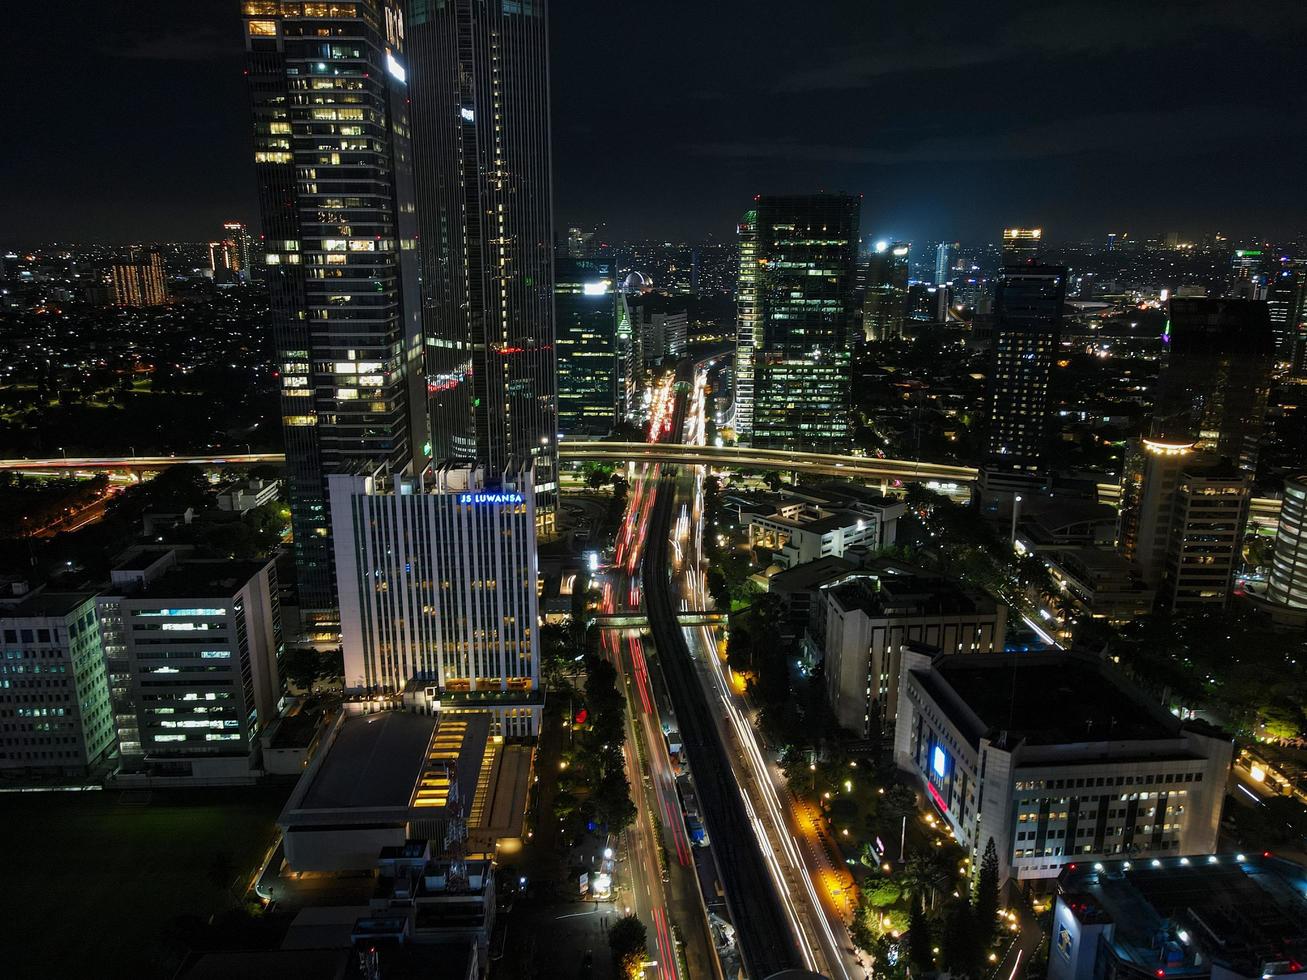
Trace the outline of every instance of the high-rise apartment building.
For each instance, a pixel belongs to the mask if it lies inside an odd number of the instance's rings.
[[[564,435],[604,435],[612,431],[617,419],[618,403],[618,368],[616,342],[617,295],[614,282],[614,261],[610,258],[585,258],[560,255],[555,262],[555,310],[557,341],[558,430]]]
[[[428,690],[443,708],[461,705],[493,710],[505,735],[535,734],[540,712],[535,495],[530,461],[491,479],[479,464],[441,463],[413,475],[337,475],[330,478],[346,689],[359,694],[386,695]]]
[[[631,329],[633,349],[638,351],[641,366],[647,371],[656,365],[669,359],[675,360],[685,355],[688,343],[688,313],[683,299],[675,299],[655,294],[640,296],[629,296],[625,298]]]
[[[422,350],[405,42],[401,11],[395,0],[359,0],[349,3],[280,3],[270,0],[244,2],[248,78],[253,110],[255,164],[259,180],[276,365],[281,377],[281,405],[300,603],[308,621],[334,619],[335,597],[326,476],[360,467],[423,465],[428,440],[422,393]]]
[[[751,445],[767,448],[834,451],[847,448],[850,436],[850,363],[857,318],[853,303],[861,200],[855,195],[826,193],[794,196],[761,196],[756,201],[755,245],[756,280],[741,284],[741,295],[756,291],[756,312],[752,312],[752,333],[745,362],[753,362]]]
[[[161,250],[154,247],[146,249],[132,248],[126,257],[115,261],[111,268],[113,304],[122,307],[142,307],[162,305],[168,301],[165,267]]]
[[[1009,473],[1032,474],[1040,470],[1046,446],[1051,372],[1058,348],[1066,286],[1066,270],[1060,267],[1029,264],[1005,267],[998,280],[994,300],[993,353],[988,387],[989,429],[986,450],[986,468]]]
[[[1164,338],[1163,366],[1154,411],[1152,435],[1169,439],[1187,439],[1196,443],[1196,448],[1228,459],[1251,474],[1256,468],[1274,359],[1274,344],[1268,307],[1264,301],[1177,297],[1170,300],[1170,317]]]
[[[541,523],[551,524],[557,495],[557,412],[553,280],[548,23],[547,0],[447,0],[441,3],[409,3],[407,29],[410,56],[422,269],[422,298],[434,458],[478,459],[493,473],[503,472],[512,460],[533,459]]]
[[[739,256],[738,265],[738,281],[736,298],[737,326],[733,420],[737,439],[745,443],[750,442],[753,434],[754,398],[755,343],[761,342],[759,288],[761,269],[758,253],[757,210],[747,212],[737,228]]]
[[[255,270],[254,261],[254,249],[251,237],[245,224],[239,221],[228,221],[223,223],[224,239],[233,243],[236,262],[235,268],[241,273],[241,278],[247,281],[252,278]]]
[[[1272,602],[1299,608],[1307,608],[1307,475],[1286,478],[1266,597]]]
[[[906,242],[879,242],[869,259],[863,304],[863,321],[866,341],[896,340],[902,337],[907,310],[910,244]]]
[[[88,769],[105,760],[114,746],[114,723],[95,613],[95,599],[92,593],[54,593],[39,590],[15,602],[0,604],[0,707],[5,721],[0,731],[0,770],[12,774],[86,776]]]
[[[1043,241],[1043,230],[1039,228],[1014,228],[1004,228],[1002,239],[1002,254],[1004,266],[1018,266],[1038,262],[1044,250]]]
[[[1251,494],[1251,479],[1224,461],[1211,465],[1191,465],[1183,471],[1175,493],[1165,575],[1159,597],[1174,610],[1185,611],[1224,607],[1229,597],[1240,559]]]

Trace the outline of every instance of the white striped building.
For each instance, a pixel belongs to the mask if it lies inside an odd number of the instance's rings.
[[[503,735],[531,735],[537,731],[542,698],[539,688],[537,558],[534,482],[530,464],[505,471],[500,480],[488,482],[482,467],[461,462],[430,465],[421,475],[332,475],[329,487],[341,621],[346,690],[359,694],[399,696],[407,689],[425,691],[424,707],[444,712],[492,709]]]

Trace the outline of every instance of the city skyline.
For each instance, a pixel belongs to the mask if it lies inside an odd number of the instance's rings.
[[[1292,3],[1265,4],[1258,18],[1212,2],[1186,6],[1183,20],[1157,7],[1138,15],[1126,5],[1069,3],[1036,11],[1003,3],[940,16],[937,11],[868,13],[848,4],[829,4],[796,26],[752,17],[730,5],[683,15],[582,2],[552,12],[555,199],[560,224],[604,224],[613,239],[732,237],[741,197],[817,189],[862,193],[867,234],[916,240],[991,237],[1006,223],[1043,225],[1055,240],[1118,231],[1195,234],[1207,228],[1238,237],[1292,238],[1302,231],[1276,202],[1275,187],[1302,182],[1307,129],[1294,107],[1292,38],[1307,14]],[[224,219],[257,215],[255,185],[242,161],[250,144],[240,109],[243,86],[237,3],[178,10],[145,2],[119,12],[94,8],[73,22],[59,17],[58,6],[13,10],[16,31],[58,41],[17,51],[10,64],[19,125],[29,136],[0,166],[0,180],[26,189],[0,233],[7,245],[56,240],[186,240]],[[771,48],[796,55],[772,72],[737,70],[748,51]],[[594,154],[595,140],[627,130],[640,136],[642,153]],[[1277,99],[1253,103],[1231,97],[1227,77],[1254,78]],[[41,80],[94,71],[108,84],[64,90]],[[1266,163],[1266,194],[1249,196],[1242,174],[1254,159]],[[37,113],[77,113],[76,145],[65,128],[42,124]],[[641,43],[593,44],[599,30]],[[1013,98],[1012,74],[1023,78],[1019,99]]]

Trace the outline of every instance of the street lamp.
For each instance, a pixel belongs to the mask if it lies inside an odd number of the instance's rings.
[[[1022,498],[1020,494],[1015,494],[1013,498],[1011,533],[1011,546],[1015,551],[1016,545],[1016,536],[1020,505]]]

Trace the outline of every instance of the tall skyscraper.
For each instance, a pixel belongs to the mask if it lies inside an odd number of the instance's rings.
[[[132,248],[126,257],[113,262],[111,270],[114,305],[122,307],[141,307],[162,305],[168,301],[165,266],[160,248],[154,247],[145,249]]]
[[[1291,360],[1299,326],[1307,321],[1307,260],[1285,260],[1268,285],[1267,300],[1276,360]]]
[[[989,430],[986,451],[986,468],[1010,473],[1033,474],[1041,468],[1046,445],[1051,369],[1058,349],[1066,285],[1066,269],[1061,267],[1030,264],[1005,268],[997,281],[994,302],[993,354],[988,384]]]
[[[616,345],[617,296],[614,263],[611,258],[580,258],[562,254],[555,261],[555,310],[557,339],[558,401],[559,431],[565,435],[604,435],[612,431],[617,419],[618,401],[618,367]]]
[[[935,279],[936,286],[942,286],[951,283],[953,276],[953,267],[960,246],[960,242],[939,242],[936,248]]]
[[[255,164],[259,179],[276,364],[281,376],[287,471],[300,602],[309,621],[332,621],[336,609],[326,475],[385,465],[397,470],[424,463],[427,428],[422,395],[422,349],[403,20],[396,0],[357,0],[338,4],[251,2],[244,3],[248,77],[253,107]]]
[[[1043,251],[1042,235],[1044,231],[1040,228],[1006,228],[1003,232],[1002,244],[1003,262],[1004,266],[1019,266],[1038,261]]]
[[[736,299],[737,321],[737,338],[735,368],[734,429],[738,440],[743,443],[750,443],[753,434],[754,398],[755,344],[761,341],[759,286],[761,268],[758,253],[757,210],[747,211],[737,229],[739,254],[738,281]]]
[[[757,312],[752,316],[753,408],[751,444],[759,447],[819,451],[846,450],[850,436],[850,352],[858,322],[853,302],[861,200],[858,196],[834,193],[797,196],[764,196],[756,199],[756,282],[741,284],[741,294],[756,288]]]
[[[1190,440],[1146,438],[1132,441],[1126,450],[1118,531],[1118,550],[1137,565],[1146,583],[1156,589],[1159,604],[1180,611],[1225,606],[1240,558],[1250,498],[1251,480],[1228,461],[1198,450]]]
[[[517,468],[489,476],[478,464],[435,463],[416,475],[336,475],[329,482],[340,597],[345,686],[351,692],[386,695],[429,686],[442,707],[471,706],[493,711],[505,735],[535,735],[540,712],[535,494],[529,460]]]
[[[1195,441],[1197,449],[1228,458],[1246,472],[1255,473],[1274,359],[1274,344],[1268,307],[1264,301],[1177,297],[1170,300],[1170,317],[1164,338],[1164,358],[1155,407],[1152,432],[1154,436]]]
[[[1273,602],[1298,608],[1307,608],[1307,475],[1286,478],[1266,597]]]
[[[547,0],[446,0],[440,3],[410,2],[407,25],[422,267],[422,299],[434,458],[475,459],[496,475],[506,470],[511,460],[533,459],[538,510],[544,525],[551,524],[557,495],[557,417],[553,277]]]
[[[904,321],[907,313],[910,244],[906,242],[878,242],[868,262],[863,310],[863,321],[866,341],[896,340],[902,337]]]

